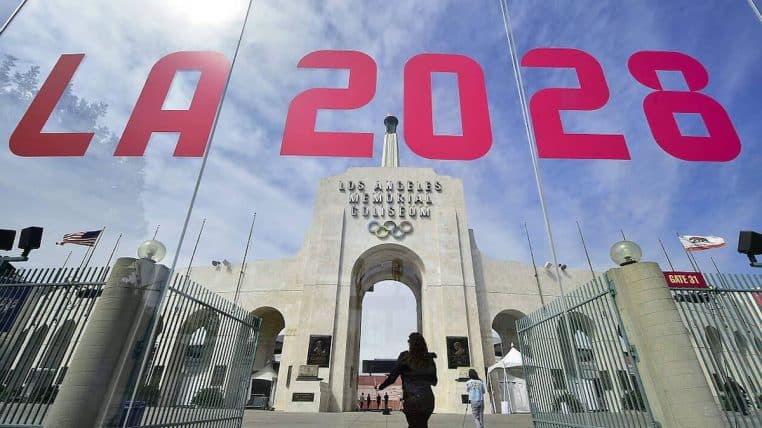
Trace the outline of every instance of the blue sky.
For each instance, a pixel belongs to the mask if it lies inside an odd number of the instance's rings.
[[[203,265],[214,259],[241,260],[252,211],[258,211],[252,254],[254,259],[283,257],[296,253],[310,224],[318,178],[342,173],[347,167],[379,165],[385,113],[392,112],[402,118],[402,70],[409,57],[426,52],[460,53],[476,60],[485,71],[494,143],[489,154],[470,163],[421,159],[401,144],[402,165],[434,168],[439,173],[463,178],[469,219],[482,252],[497,259],[529,261],[522,223],[527,222],[539,263],[550,258],[498,2],[483,0],[465,3],[451,1],[366,3],[343,1],[257,1],[232,78],[185,243],[180,251],[180,266],[187,261],[202,217],[208,218],[196,262]],[[624,234],[644,247],[644,259],[667,265],[656,240],[661,236],[678,271],[690,269],[674,233],[718,235],[728,239],[728,247],[696,255],[702,269],[711,270],[710,254],[725,272],[753,272],[735,249],[739,229],[762,230],[762,162],[760,107],[762,96],[762,25],[747,1],[538,1],[509,1],[519,53],[538,47],[571,47],[587,51],[601,63],[611,92],[609,103],[598,111],[562,113],[566,131],[625,134],[632,161],[544,160],[540,162],[551,221],[561,263],[582,267],[586,264],[574,220],[581,222],[596,270],[611,267],[607,249]],[[161,224],[159,236],[174,255],[200,160],[171,158],[176,135],[155,134],[144,159],[110,157],[150,68],[163,55],[180,50],[217,50],[231,58],[246,2],[239,0],[213,2],[197,0],[82,2],[30,0],[0,40],[0,53],[16,56],[18,72],[37,64],[44,79],[61,53],[82,52],[87,54],[72,83],[77,97],[110,105],[100,122],[99,139],[82,159],[21,159],[0,147],[1,190],[4,209],[0,227],[19,228],[34,224],[46,227],[46,243],[34,255],[35,265],[60,265],[71,248],[52,245],[63,233],[107,227],[103,245],[94,256],[94,264],[104,264],[118,233],[125,233],[119,254],[128,255]],[[627,69],[627,58],[639,50],[683,51],[705,64],[711,80],[704,92],[724,105],[743,143],[740,157],[729,163],[684,162],[670,156],[655,144],[642,111],[642,99],[651,91],[633,79]],[[378,86],[373,102],[355,111],[320,111],[316,129],[375,132],[374,159],[280,157],[280,142],[289,101],[308,87],[347,85],[346,72],[297,69],[296,64],[307,53],[322,49],[352,49],[369,53],[378,65]],[[434,80],[435,126],[438,133],[457,133],[460,125],[455,78],[437,75]],[[546,87],[577,86],[577,79],[569,70],[522,69],[528,95]],[[7,105],[0,120],[0,140],[7,141],[32,96]],[[185,105],[195,85],[190,72],[176,79],[167,107]],[[81,131],[79,121],[61,119],[47,124],[48,131]],[[679,122],[684,133],[701,133],[701,121],[690,118]],[[679,75],[659,74],[667,88],[685,88]],[[0,4],[0,20],[9,14],[14,2]],[[82,248],[73,248],[75,257],[81,257]]]

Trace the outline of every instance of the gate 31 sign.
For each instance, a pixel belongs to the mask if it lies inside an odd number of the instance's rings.
[[[492,136],[484,74],[480,64],[464,55],[423,53],[410,58],[404,66],[404,140],[413,152],[425,158],[449,160],[472,160],[484,156],[491,148]],[[636,81],[654,90],[642,100],[645,116],[656,143],[667,153],[682,160],[721,162],[733,160],[740,153],[741,142],[725,109],[714,99],[700,92],[709,82],[708,72],[699,61],[683,53],[664,51],[639,51],[628,59],[628,69]],[[209,51],[181,51],[164,56],[152,67],[113,156],[143,156],[152,132],[178,132],[180,136],[174,151],[174,157],[201,157],[204,153],[231,65],[222,53]],[[566,48],[536,48],[527,52],[520,63],[525,67],[570,68],[575,70],[580,84],[579,88],[545,88],[532,95],[529,105],[539,156],[543,158],[572,159],[631,159],[623,134],[577,134],[564,132],[560,111],[591,111],[604,107],[609,98],[609,90],[600,62],[582,50]],[[357,132],[326,132],[314,131],[318,109],[357,109],[371,102],[376,92],[377,66],[371,57],[359,51],[322,50],[309,53],[299,61],[298,67],[349,70],[349,83],[347,88],[313,88],[296,95],[289,105],[281,147],[281,155],[352,157],[373,157],[373,134]],[[15,155],[31,157],[84,156],[94,133],[46,133],[42,130],[83,59],[85,54],[63,54],[59,59],[10,137],[10,149]],[[462,135],[435,135],[433,127],[431,74],[435,72],[456,73],[460,92]],[[200,71],[200,77],[188,110],[162,110],[175,73],[186,70]],[[693,113],[702,116],[708,136],[683,136],[674,118],[674,113]],[[688,85],[688,91],[664,90],[656,71],[679,71]]]

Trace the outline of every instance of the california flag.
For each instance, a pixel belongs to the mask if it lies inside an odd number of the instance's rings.
[[[722,247],[726,245],[725,241],[722,237],[714,236],[684,235],[680,235],[679,238],[682,245],[688,251],[696,251]]]

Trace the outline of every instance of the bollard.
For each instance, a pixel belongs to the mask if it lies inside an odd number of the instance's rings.
[[[58,395],[44,421],[45,427],[68,428],[93,427],[116,427],[123,416],[123,404],[134,386],[143,356],[147,349],[150,330],[154,317],[158,315],[159,297],[169,278],[169,268],[146,259],[118,258],[90,316],[79,345],[74,354]]]

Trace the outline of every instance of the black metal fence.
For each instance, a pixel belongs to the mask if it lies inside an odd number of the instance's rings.
[[[537,427],[652,427],[654,422],[635,362],[636,357],[623,329],[618,310],[613,300],[614,288],[604,275],[566,294],[566,299],[557,299],[516,322],[532,416]]]
[[[704,274],[706,281],[712,288],[706,289],[684,288],[670,288],[682,318],[692,335],[695,349],[703,364],[704,376],[711,386],[718,405],[725,416],[727,425],[734,427],[762,427],[762,275]]]
[[[125,403],[125,411],[119,425],[126,427],[241,427],[260,323],[260,319],[198,284],[175,274],[160,310],[160,327],[141,380],[135,390],[132,403]],[[60,269],[19,270],[0,277],[0,425],[42,426],[47,412],[55,399],[75,349],[87,324],[88,318],[101,293],[109,272],[108,268]]]
[[[170,427],[189,426],[240,427],[248,391],[260,324],[260,319],[203,287],[180,276],[175,276],[160,313],[160,327],[148,364],[144,371],[143,381],[136,392],[136,399],[145,405],[145,409],[136,411],[134,427]]]
[[[68,269],[42,269],[20,270],[0,277],[0,424],[41,425],[50,405],[55,399],[76,345],[83,331],[88,317],[101,291],[108,273],[108,268],[93,268],[83,269],[72,268]]]

